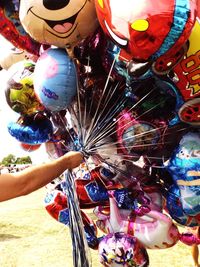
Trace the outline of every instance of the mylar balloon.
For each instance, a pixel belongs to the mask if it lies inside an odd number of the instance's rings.
[[[25,151],[31,152],[36,150],[40,148],[41,146],[41,144],[39,144],[33,145],[24,143],[20,143],[20,147]]]
[[[190,216],[185,213],[182,206],[182,201],[179,187],[176,185],[174,184],[168,188],[166,196],[166,204],[167,210],[173,220],[182,225],[184,225],[189,227],[198,226],[198,215],[197,217],[193,216]]]
[[[34,74],[34,85],[35,91],[40,101],[45,107],[47,109],[51,111],[60,111],[66,109],[71,103],[77,91],[77,74],[76,67],[72,59],[70,58],[65,50],[61,48],[52,48],[45,51],[39,58],[36,64]]]
[[[44,202],[45,202],[45,208],[50,215],[59,222],[64,224],[68,226],[70,225],[70,212],[68,207],[66,194],[61,190],[60,190],[55,189],[50,192],[47,192]],[[84,228],[84,230],[89,247],[95,250],[98,246],[97,229],[92,219],[81,210],[81,214],[83,222]],[[58,183],[57,188],[59,185]]]
[[[76,45],[84,38],[92,34],[97,27],[98,23],[95,10],[94,2],[92,1],[79,0],[71,1],[53,1],[31,0],[30,1],[24,0],[20,0],[20,19],[26,31],[36,40],[41,43],[45,43],[61,47],[73,48]]]
[[[140,267],[145,267],[149,266],[149,260],[147,252],[141,245],[138,240],[134,237],[126,234],[124,233],[112,233],[114,234],[109,234],[107,235],[100,241],[99,248],[100,263],[104,266],[107,267],[133,267],[131,266]]]
[[[200,19],[197,18],[196,22],[188,41],[188,48],[183,59],[180,62],[173,70],[175,74],[175,80],[176,86],[185,103],[181,106],[178,112],[179,117],[183,122],[188,123],[194,126],[200,125],[200,116],[199,118],[200,110],[200,48],[199,44],[200,40]]]
[[[7,70],[14,64],[25,59],[26,58],[26,54],[24,50],[19,49],[15,48],[13,48],[8,51],[8,52],[1,56],[0,61],[0,67],[3,69]]]
[[[196,7],[196,0],[186,0],[182,1],[174,0],[161,0],[155,8],[154,2],[149,0],[135,1],[131,1],[127,0],[123,1],[117,0],[95,0],[98,19],[105,33],[118,45],[122,48],[121,54],[128,60],[133,59],[137,63],[144,63],[146,68],[146,62],[153,62],[165,54],[165,60],[173,58],[187,40],[195,23]],[[167,67],[172,64],[171,60],[166,66]]]
[[[39,55],[40,45],[41,44],[35,41],[27,34],[22,26],[20,21],[19,18],[19,1],[17,0],[10,0],[8,1],[1,1],[0,6],[0,34],[3,36],[15,46],[30,53],[35,55]]]
[[[8,132],[20,142],[29,144],[34,145],[40,144],[49,141],[53,132],[53,127],[51,122],[45,115],[41,114],[37,113],[39,114],[31,115],[21,116],[16,123],[11,121],[8,125]]]
[[[178,147],[175,150],[171,158],[167,167],[168,170],[171,174],[175,184],[179,187],[180,193],[180,198],[183,210],[186,215],[191,216],[196,216],[200,214],[200,189],[199,185],[200,167],[200,134],[196,133],[188,132],[190,133],[184,135],[181,140]]]
[[[35,66],[35,65],[32,61],[28,61],[24,60],[17,63],[16,63],[10,67],[7,73],[8,77],[8,79],[6,85],[5,95],[6,97],[7,103],[12,109],[14,111],[23,115],[31,114],[44,110],[44,108],[40,102],[38,100],[35,93],[33,83],[33,74]]]

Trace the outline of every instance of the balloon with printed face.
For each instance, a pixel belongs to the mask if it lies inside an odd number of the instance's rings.
[[[77,74],[76,67],[74,62],[68,55],[65,49],[59,48],[52,48],[45,51],[39,58],[36,64],[34,74],[34,86],[36,94],[41,103],[45,106],[45,108],[51,111],[58,111],[65,110],[71,103],[77,91]]]
[[[63,47],[72,48],[76,45],[83,39],[90,35],[94,32],[98,25],[98,21],[96,15],[94,2],[86,0],[77,0],[73,1],[65,0],[58,1],[26,0],[20,0],[20,20],[22,24],[25,29],[32,37],[34,39],[41,43],[44,43],[57,46],[58,47]]]
[[[7,73],[8,77],[8,79],[6,85],[5,95],[6,97],[7,103],[11,108],[14,111],[21,114],[22,115],[29,115],[44,110],[44,106],[40,103],[36,96],[33,83],[34,83],[34,74],[35,64],[31,61],[24,60],[17,63],[16,63],[10,67]]]
[[[182,54],[177,55],[189,37],[195,22],[196,10],[196,0],[186,0],[182,1],[176,0],[162,0],[157,3],[156,8],[154,1],[147,0],[137,1],[131,1],[127,0],[123,1],[119,0],[95,0],[95,4],[98,18],[101,26],[105,33],[122,49],[120,54],[129,61],[132,59],[135,63],[143,63],[145,68],[147,66],[147,62],[152,63],[159,59],[159,63],[158,66],[154,66],[158,72],[162,71],[163,72],[171,68]]]
[[[19,9],[20,1],[18,0],[12,0],[6,1],[2,0],[0,4],[0,34],[6,38],[9,41],[16,47],[23,50],[35,55],[39,55],[40,45],[40,43],[35,41],[27,34],[22,25],[19,19]]]
[[[127,234],[123,233],[112,233],[114,234],[109,234],[103,237],[99,244],[99,250],[98,248],[99,254],[100,262],[103,266],[108,267],[133,267],[131,266],[140,267],[145,267],[149,266],[149,258],[147,252],[144,247],[141,246],[141,245],[136,238]]]

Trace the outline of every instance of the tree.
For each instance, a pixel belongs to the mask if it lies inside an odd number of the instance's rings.
[[[32,160],[31,160],[30,156],[25,156],[27,157],[18,157],[16,160],[15,164],[32,164]]]
[[[22,157],[17,157],[16,159],[16,156],[12,154],[7,155],[9,156],[4,157],[1,163],[1,165],[7,166],[11,165],[22,164],[32,164],[32,160],[31,160],[30,156]]]
[[[13,154],[9,154],[8,156],[4,157],[1,163],[2,165],[7,166],[14,164],[15,164],[16,158]]]

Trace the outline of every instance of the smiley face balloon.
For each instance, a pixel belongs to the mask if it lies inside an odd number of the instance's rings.
[[[76,45],[83,39],[87,37],[95,31],[98,25],[98,20],[96,16],[95,6],[93,0],[61,0],[57,1],[53,0],[31,0],[29,1],[25,0],[21,0],[20,5],[20,20],[22,24],[25,29],[32,37],[34,39],[41,43],[46,44],[54,45],[60,47],[72,48]]]

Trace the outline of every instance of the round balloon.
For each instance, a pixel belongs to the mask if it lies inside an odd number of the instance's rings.
[[[40,101],[45,107],[47,109],[51,111],[60,111],[66,109],[71,103],[77,91],[77,74],[76,67],[73,60],[69,57],[65,49],[59,48],[52,48],[45,51],[39,58],[36,64],[34,74],[34,85],[35,91]]]
[[[27,115],[35,113],[44,110],[44,107],[38,100],[35,93],[33,83],[34,77],[33,73],[34,71],[35,65],[32,61],[28,61],[24,60],[14,64],[7,72],[8,78],[6,85],[5,95],[6,97],[7,103],[12,109],[14,111],[21,114],[22,115]]]
[[[28,52],[35,55],[39,55],[40,45],[40,43],[32,39],[25,31],[19,19],[19,0],[10,0],[8,1],[1,1],[0,6],[0,34],[3,36],[14,45],[14,46],[27,51]]]
[[[138,240],[134,237],[124,233],[112,233],[114,234],[109,234],[103,237],[99,244],[99,250],[98,248],[100,258],[100,262],[103,266],[108,267],[134,267],[132,266],[139,267],[145,267],[149,266],[149,258],[147,252],[144,247],[142,247]]]
[[[39,144],[33,145],[24,143],[20,143],[20,147],[25,151],[30,152],[34,151],[40,148],[41,144]]]
[[[72,1],[53,1],[31,0],[30,1],[24,0],[20,0],[20,20],[26,31],[36,40],[41,43],[45,43],[59,47],[64,47],[71,48],[78,44],[81,40],[85,38],[94,32],[98,25],[98,21],[96,15],[94,3],[93,1],[78,0]]]

